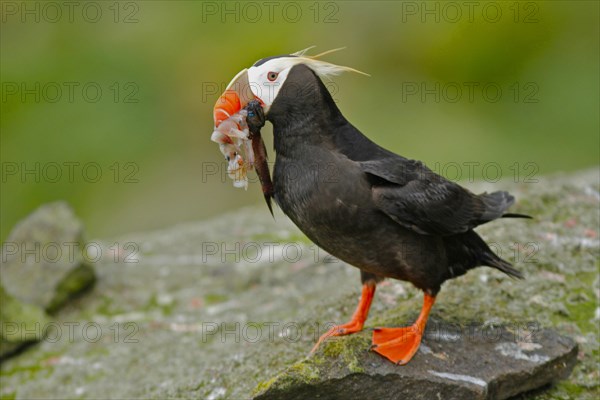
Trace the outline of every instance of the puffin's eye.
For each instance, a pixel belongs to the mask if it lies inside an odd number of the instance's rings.
[[[269,72],[267,75],[268,80],[271,81],[275,81],[277,79],[278,75],[278,73],[274,72]]]

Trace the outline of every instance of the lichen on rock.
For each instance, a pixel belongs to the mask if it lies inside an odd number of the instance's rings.
[[[0,359],[4,358],[16,352],[26,345],[43,339],[50,319],[43,309],[38,306],[21,302],[6,292],[0,281]]]
[[[30,215],[16,225],[2,247],[2,261],[0,268],[5,289],[13,296],[27,303],[36,305],[50,312],[54,312],[71,297],[86,289],[94,282],[94,272],[89,262],[85,260],[83,252],[85,245],[83,237],[83,224],[75,216],[71,208],[64,202],[56,202],[41,206]]]
[[[508,190],[518,199],[513,211],[534,215],[534,221],[500,220],[477,229],[484,239],[527,276],[518,282],[490,269],[480,268],[444,285],[431,315],[423,345],[411,363],[399,368],[370,351],[371,329],[378,326],[404,326],[414,322],[422,303],[422,294],[407,283],[387,279],[379,285],[364,331],[351,336],[330,338],[312,357],[307,354],[325,328],[348,321],[361,294],[358,270],[318,252],[284,216],[277,212],[275,221],[265,207],[249,207],[205,221],[191,222],[156,231],[127,234],[106,242],[137,243],[139,263],[115,263],[111,256],[94,263],[98,280],[90,293],[59,309],[54,316],[64,333],[59,341],[46,341],[1,364],[1,398],[176,398],[249,399],[286,386],[285,398],[327,398],[327,393],[346,394],[347,398],[367,398],[380,394],[373,387],[387,388],[387,398],[436,398],[439,390],[441,398],[475,398],[496,393],[508,393],[512,387],[536,387],[554,376],[559,381],[519,397],[538,400],[598,398],[598,325],[600,321],[598,265],[599,186],[598,171],[594,170],[540,178],[537,184],[505,182],[469,184],[473,191]],[[104,333],[99,341],[88,341],[79,328],[70,339],[65,323],[96,324]],[[532,375],[508,375],[497,381],[491,380],[500,362],[517,364],[519,371],[532,371]],[[301,251],[294,260],[281,256],[288,245]],[[260,257],[242,253],[246,242],[261,250]],[[473,346],[478,348],[470,359],[460,359]],[[575,355],[578,361],[568,378],[562,378],[569,370]],[[505,332],[504,341],[488,342],[501,332]],[[553,363],[534,363],[550,355]],[[283,328],[292,326],[299,332],[292,335]],[[470,341],[458,341],[460,333]],[[508,383],[508,388],[495,382]]]

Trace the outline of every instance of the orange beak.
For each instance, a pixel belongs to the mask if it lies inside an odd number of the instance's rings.
[[[220,123],[241,110],[242,108],[240,97],[236,91],[231,89],[227,89],[219,98],[216,103],[213,110],[213,115],[215,127],[219,127]]]
[[[218,127],[222,122],[238,112],[252,100],[257,99],[260,101],[253,93],[249,83],[247,69],[244,69],[237,74],[228,85],[224,93],[218,99],[213,109],[213,115],[215,127]]]

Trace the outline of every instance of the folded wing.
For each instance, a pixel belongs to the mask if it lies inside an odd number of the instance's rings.
[[[502,191],[477,195],[455,183],[436,174],[420,162],[399,157],[388,157],[379,159],[359,162],[372,184],[372,192],[373,200],[377,207],[397,223],[421,234],[446,236],[465,232],[477,226],[501,217],[514,202],[514,197]]]

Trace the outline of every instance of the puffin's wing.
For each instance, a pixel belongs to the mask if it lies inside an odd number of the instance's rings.
[[[382,159],[360,162],[361,168],[367,175],[372,184],[372,198],[378,208],[399,224],[422,234],[435,235],[451,235],[464,232],[476,226],[500,217],[514,202],[514,198],[506,192],[485,193],[477,195],[434,173],[420,162],[399,157],[391,157]]]

